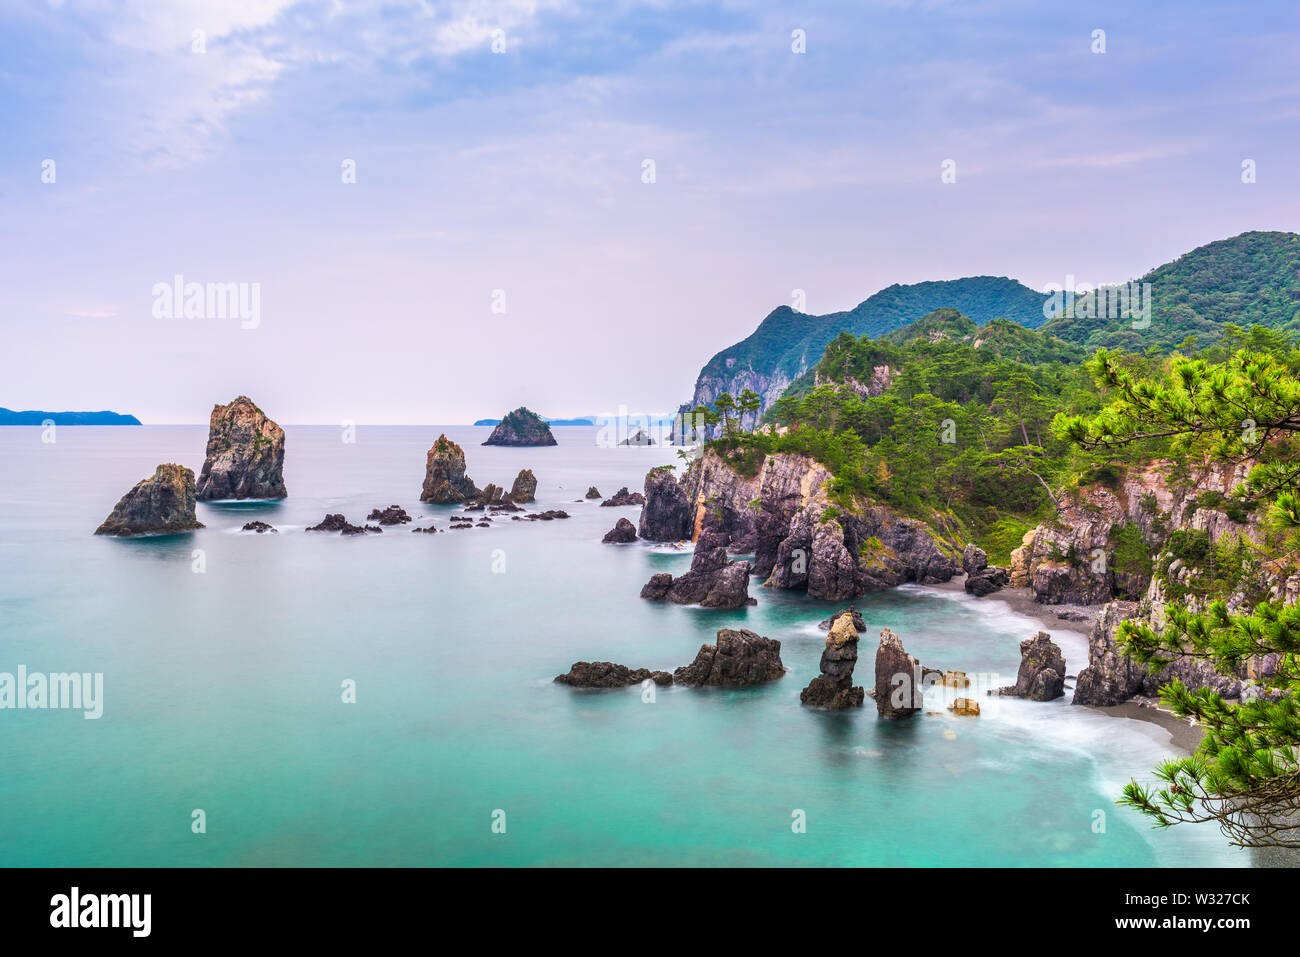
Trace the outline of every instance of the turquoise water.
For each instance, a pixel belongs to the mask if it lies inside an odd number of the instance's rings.
[[[401,527],[363,538],[303,533],[329,511],[359,522],[370,509],[396,503],[445,527],[448,510],[418,503],[426,450],[442,428],[362,428],[351,445],[333,428],[288,427],[286,479],[291,498],[276,506],[198,506],[207,529],[188,535],[119,542],[90,535],[123,492],[165,460],[200,467],[205,427],[59,428],[55,444],[42,444],[40,428],[0,428],[0,670],[104,672],[104,716],[96,722],[71,711],[0,711],[0,865],[373,865],[1229,865],[1249,863],[1211,827],[1153,833],[1139,817],[1112,804],[1120,786],[1172,750],[1159,728],[1066,705],[987,699],[981,718],[928,715],[901,724],[877,720],[873,707],[834,716],[801,708],[797,694],[815,673],[824,635],[814,627],[835,606],[757,587],[758,606],[727,613],[645,603],[637,593],[652,572],[685,570],[689,552],[599,543],[618,517],[638,512],[573,502],[593,483],[607,495],[675,456],[668,449],[597,449],[594,429],[558,428],[555,449],[481,448],[489,429],[445,428],[466,450],[473,479],[508,484],[523,466],[538,476],[538,508],[566,508],[574,518],[418,536]],[[868,686],[876,633],[888,625],[925,664],[1015,676],[1019,642],[1039,627],[995,601],[975,602],[959,592],[908,587],[859,601],[869,627],[860,674]],[[649,704],[640,691],[576,692],[550,680],[581,658],[668,669],[688,662],[719,627],[738,625],[781,640],[787,676],[756,691],[661,689]],[[1081,635],[1054,631],[1075,674],[1087,649]],[[254,516],[280,527],[278,536],[238,532]],[[192,810],[206,812],[207,833],[191,833]],[[342,703],[343,680],[356,681],[357,703]],[[792,832],[795,810],[805,812],[806,833]],[[493,833],[495,811],[504,811],[505,833]],[[1105,833],[1094,833],[1095,811],[1105,812]],[[196,548],[207,570],[193,571]]]

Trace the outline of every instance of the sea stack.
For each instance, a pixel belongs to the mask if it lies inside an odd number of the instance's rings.
[[[645,477],[644,492],[644,505],[641,513],[638,530],[641,538],[651,541],[679,541],[691,538],[694,530],[695,510],[684,488],[674,475],[672,466],[659,466],[649,471]]]
[[[920,686],[921,670],[918,660],[906,652],[899,637],[886,627],[881,633],[881,639],[876,654],[874,695],[879,716],[888,718],[907,717],[920,711],[923,706],[923,690]]]
[[[800,694],[800,701],[806,705],[836,710],[862,707],[866,693],[862,687],[853,685],[853,670],[858,658],[859,633],[855,626],[853,612],[847,611],[833,620],[820,661],[820,672]]]
[[[464,450],[442,433],[427,453],[426,474],[420,501],[438,504],[459,504],[476,497],[480,492],[466,474],[466,463]]]
[[[1047,632],[1039,631],[1035,636],[1021,642],[1020,647],[1022,658],[1015,685],[999,689],[998,694],[1025,698],[1036,701],[1050,701],[1064,696],[1064,685],[1066,666],[1062,651]]]
[[[210,428],[205,460],[198,479],[196,497],[200,500],[243,499],[282,499],[288,495],[282,475],[285,450],[285,435],[283,429],[273,421],[249,398],[241,395],[226,405],[215,405],[210,418]]]
[[[674,671],[675,683],[689,686],[730,687],[752,686],[781,678],[786,672],[780,657],[781,641],[764,637],[745,629],[724,629],[717,631],[716,644],[703,644],[693,662]]]
[[[205,527],[196,519],[195,510],[196,497],[194,472],[190,469],[176,464],[163,464],[158,466],[154,475],[141,481],[122,497],[108,517],[96,531],[95,535],[108,535],[122,537],[153,534],[164,534],[188,531]]]
[[[518,474],[513,483],[509,496],[510,500],[517,505],[534,502],[537,483],[536,477],[530,469],[523,469]]]
[[[482,445],[523,447],[554,446],[558,444],[551,432],[549,425],[536,414],[523,406],[506,415]]]

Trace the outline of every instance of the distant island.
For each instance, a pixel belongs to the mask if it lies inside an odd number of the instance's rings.
[[[541,421],[552,426],[593,426],[597,424],[595,416],[561,419],[556,419],[543,416],[539,416]],[[500,425],[502,420],[498,418],[487,418],[474,421],[473,426],[495,426]]]
[[[595,427],[618,417],[612,414],[597,415],[593,414],[571,418],[553,418],[538,416],[541,421],[551,426]],[[628,418],[651,425],[673,425],[677,413],[654,414],[629,414]],[[493,427],[499,425],[502,420],[498,418],[485,418],[474,421],[473,425]]]
[[[555,446],[557,443],[551,432],[549,424],[526,407],[520,407],[506,415],[482,445],[521,446]]]
[[[57,425],[129,425],[138,426],[142,424],[135,416],[121,414],[110,411],[74,411],[52,412],[35,410],[15,411],[0,406],[0,426],[12,425],[19,426],[43,425],[48,420]]]

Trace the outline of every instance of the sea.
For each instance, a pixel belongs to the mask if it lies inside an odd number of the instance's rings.
[[[601,544],[602,534],[639,511],[584,499],[587,488],[639,490],[649,467],[679,462],[674,448],[603,448],[594,427],[557,427],[555,448],[485,448],[486,426],[286,427],[285,501],[198,505],[199,532],[119,541],[91,534],[124,493],[165,461],[201,468],[206,426],[0,428],[0,672],[102,674],[101,716],[74,709],[0,709],[0,866],[1133,866],[1249,866],[1213,825],[1158,829],[1115,802],[1123,785],[1177,752],[1160,726],[1071,705],[982,697],[980,717],[956,716],[931,696],[925,713],[904,722],[879,719],[870,697],[862,710],[831,714],[802,707],[798,693],[816,673],[825,635],[817,624],[842,606],[752,584],[756,605],[732,612],[650,603],[638,593],[652,573],[685,571],[690,548],[653,543]],[[870,688],[876,636],[888,626],[925,665],[1015,680],[1020,642],[1043,626],[993,598],[974,600],[959,590],[907,585],[857,600],[866,623],[858,681]],[[780,641],[786,676],[756,689],[575,690],[552,680],[582,659],[668,670],[689,663],[720,628],[745,628]],[[473,481],[508,486],[523,467],[538,477],[536,510],[563,509],[570,519],[528,522],[499,517],[491,527],[413,535],[415,525],[446,527],[458,508],[419,503],[427,449],[442,432],[465,448]],[[359,537],[304,531],[332,512],[361,525],[370,509],[402,505],[417,521]],[[1087,663],[1085,635],[1051,628],[1073,676]],[[254,519],[275,525],[275,535],[240,531]]]

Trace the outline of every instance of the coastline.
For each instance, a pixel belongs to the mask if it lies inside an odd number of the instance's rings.
[[[1064,630],[1087,633],[1101,606],[1059,605],[1044,605],[1034,600],[1031,589],[1007,587],[978,600],[1000,602],[1011,610],[1039,622],[1045,631]],[[1162,707],[1156,699],[1136,697],[1118,705],[1108,706],[1081,706],[1112,718],[1137,720],[1156,725],[1168,733],[1170,746],[1186,757],[1195,752],[1204,736],[1203,730],[1176,716]],[[1300,850],[1280,847],[1255,847],[1249,849],[1252,863],[1255,867],[1300,867]],[[930,586],[939,590],[964,591],[965,575],[960,575],[946,583]],[[1075,621],[1058,617],[1057,611],[1085,616],[1085,620]]]

